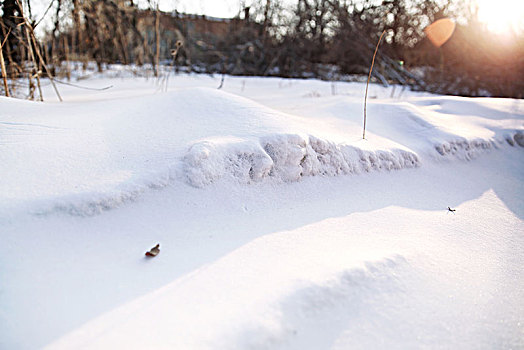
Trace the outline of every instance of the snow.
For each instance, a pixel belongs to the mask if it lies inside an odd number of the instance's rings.
[[[114,86],[104,92],[61,87],[65,103],[56,102],[48,85],[45,104],[0,97],[0,348],[97,349],[123,348],[232,349],[463,348],[524,348],[523,264],[524,260],[524,111],[521,100],[443,96],[403,91],[395,96],[393,89],[370,86],[366,140],[361,139],[363,84],[268,78],[226,77],[223,90],[216,90],[221,78],[198,75],[171,76],[165,87],[150,79],[115,74],[78,81],[88,87]],[[146,260],[144,253],[160,242],[160,255]]]

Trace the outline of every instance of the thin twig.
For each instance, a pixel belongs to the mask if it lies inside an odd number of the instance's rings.
[[[51,8],[55,0],[51,0],[50,3],[42,16],[39,21],[38,20],[34,26],[35,29],[45,17],[47,14],[47,13]]]
[[[368,89],[369,83],[373,68],[376,54],[377,54],[378,48],[383,37],[386,31],[387,30],[384,30],[381,35],[377,44],[373,57],[367,81],[366,88],[364,106],[364,116],[363,135],[363,139],[365,139],[366,117],[366,109],[367,101]]]
[[[4,86],[5,94],[6,97],[10,97],[7,79],[6,70],[3,54],[1,45],[0,48],[0,68],[2,71],[2,77]]]
[[[7,40],[9,35],[11,32],[12,28],[9,28],[8,32],[5,37],[3,42],[0,44],[0,48],[4,48],[3,47],[5,44]]]
[[[62,98],[55,84],[54,83],[54,78],[51,73],[46,64],[40,52],[40,50],[37,44],[36,39],[36,38],[33,31],[32,34],[32,39],[36,49],[36,52],[40,60],[40,61],[44,68],[49,78],[57,96],[60,102],[63,102]]]
[[[36,66],[36,60],[33,51],[31,43],[30,36],[35,47],[35,50],[39,60],[38,68],[40,68],[40,64],[43,66],[49,78],[57,96],[60,102],[63,101],[61,96],[54,82],[53,76],[47,66],[40,52],[39,46],[32,26],[28,23],[27,19],[22,11],[21,15],[24,22],[29,46],[32,57]],[[36,76],[40,95],[42,101],[43,101],[43,97],[41,89],[39,75]],[[17,0],[18,4],[21,6],[19,0]],[[29,35],[29,30],[30,32],[31,35]]]
[[[39,69],[39,65],[37,62],[32,45],[29,31],[29,27],[27,21],[25,21],[25,16],[24,19],[26,37],[32,62],[33,62],[33,70],[37,73],[35,73],[34,77],[36,77],[38,90],[40,95],[40,100],[43,101],[43,96],[41,88],[40,79]],[[29,78],[31,82],[33,78],[33,77],[30,76]]]
[[[62,81],[55,78],[51,79],[56,82],[61,84],[70,86],[82,89],[88,90],[101,91],[109,89],[113,87],[113,85],[101,88],[94,88],[86,87],[82,86],[67,82]]]
[[[28,75],[30,90],[30,98],[34,100],[34,91],[33,78],[36,77],[37,83],[38,88],[40,96],[40,100],[43,101],[43,96],[40,83],[39,72],[39,66],[37,62],[36,57],[34,53],[31,41],[30,34],[29,30],[30,26],[25,16],[22,3],[18,0],[16,0],[19,8],[20,14],[20,18],[23,22],[17,25],[20,26],[24,26],[24,30],[27,42],[27,45],[31,60],[33,63],[33,69],[35,73],[34,76],[30,74]]]
[[[7,79],[7,75],[4,58],[3,55],[3,46],[4,46],[11,31],[10,27],[9,30],[4,40],[0,45],[0,68],[2,71],[2,75],[4,86],[5,91],[5,95],[6,97],[10,97]]]
[[[223,86],[225,77],[225,73],[223,73],[221,79],[220,84],[217,89],[221,89]]]

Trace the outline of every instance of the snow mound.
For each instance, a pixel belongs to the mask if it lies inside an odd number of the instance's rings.
[[[274,89],[266,88],[247,95],[202,87],[203,82],[197,80],[166,93],[145,93],[142,80],[109,80],[118,89],[100,95],[70,95],[64,104],[38,103],[1,98],[0,129],[0,217],[14,216],[13,211],[38,214],[59,213],[88,216],[122,206],[152,189],[162,188],[179,179],[198,189],[226,178],[245,184],[266,181],[294,182],[308,176],[332,176],[417,167],[423,162],[446,159],[469,160],[497,148],[524,145],[522,114],[507,101],[473,100],[451,97],[408,97],[406,101],[378,100],[370,102],[370,117],[366,141],[361,139],[361,102],[346,96],[319,97],[312,101],[302,98],[300,92],[274,95]],[[456,108],[458,116],[451,114]]]
[[[378,300],[384,295],[394,295],[402,291],[402,277],[412,270],[407,260],[402,255],[397,255],[378,261],[367,261],[360,267],[351,268],[341,272],[332,278],[321,283],[306,283],[287,295],[283,295],[281,300],[273,306],[273,313],[279,316],[274,322],[267,322],[252,325],[241,330],[237,338],[229,344],[225,343],[225,348],[252,349],[280,348],[291,349],[323,349],[328,348],[338,339],[340,330],[344,328],[365,309],[375,308]],[[324,329],[323,333],[319,335],[318,329]]]
[[[401,290],[401,279],[413,269],[402,255],[395,254],[372,260],[353,261],[351,265],[317,279],[294,279],[285,273],[281,276],[271,269],[261,274],[245,274],[245,281],[236,285],[232,296],[227,289],[232,282],[227,275],[212,275],[217,282],[202,289],[201,282],[218,267],[222,267],[223,261],[185,277],[103,315],[93,320],[45,347],[49,350],[78,348],[87,349],[100,349],[117,347],[129,349],[162,348],[168,343],[170,348],[187,349],[260,349],[286,347],[293,343],[313,341],[322,348],[336,339],[337,331],[347,326],[347,322],[367,308],[374,307],[381,296],[397,293]],[[257,287],[266,288],[267,275],[275,274],[279,284],[275,284],[272,291],[261,294]],[[310,331],[319,324],[328,322],[331,331],[319,336],[318,331]],[[252,295],[240,304],[234,302],[234,296]],[[197,288],[198,292],[190,292],[192,288]],[[155,336],[150,336],[153,329]]]
[[[259,138],[258,142],[254,141],[243,141],[221,142],[203,141],[193,144],[183,158],[183,165],[185,180],[191,185],[197,187],[203,187],[225,177],[233,178],[242,183],[258,182],[267,178],[271,178],[285,182],[299,181],[303,176],[315,176],[320,175],[331,176],[362,173],[371,171],[390,170],[418,167],[421,163],[416,153],[401,149],[365,150],[348,144],[338,144],[312,136],[303,136],[296,134],[275,134]]]

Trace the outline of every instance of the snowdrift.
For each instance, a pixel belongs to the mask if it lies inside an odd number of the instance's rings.
[[[57,211],[78,215],[93,215],[135,199],[144,191],[161,188],[173,181],[181,180],[199,188],[226,178],[244,184],[269,180],[284,182],[298,181],[305,176],[330,176],[418,167],[426,160],[453,158],[468,160],[480,154],[505,145],[524,147],[522,115],[510,118],[502,112],[459,98],[419,98],[409,102],[378,102],[370,106],[370,127],[367,140],[359,140],[360,112],[351,114],[355,107],[346,97],[330,98],[330,114],[337,114],[337,119],[327,119],[319,112],[303,116],[301,107],[297,108],[297,115],[277,111],[242,97],[208,88],[193,88],[129,99],[120,97],[112,100],[42,104],[2,98],[0,138],[2,145],[0,160],[2,204],[4,212],[30,211],[39,215]],[[463,111],[462,103],[475,106],[479,113],[490,112],[493,118],[449,114],[453,107]],[[303,106],[316,110],[305,101],[301,101]]]
[[[353,174],[374,170],[396,170],[419,166],[419,158],[415,153],[400,149],[394,149],[370,151],[349,145],[339,145],[312,136],[304,137],[297,135],[273,135],[262,138],[258,143],[245,142],[222,144],[217,144],[206,141],[194,144],[183,158],[186,182],[196,187],[202,187],[214,182],[227,175],[243,183],[257,182],[267,178],[272,178],[282,181],[298,181],[301,177],[323,175],[329,176]]]
[[[319,252],[317,248],[327,245],[305,231],[301,238],[295,232],[283,232],[260,238],[208,266],[119,308],[101,316],[49,345],[45,349],[108,349],[116,347],[130,349],[157,348],[198,349],[256,349],[277,348],[299,342],[311,342],[305,348],[315,348],[312,344],[325,348],[339,328],[343,327],[367,307],[375,308],[383,296],[402,292],[403,287],[399,281],[415,272],[404,257],[397,255],[387,256],[387,252],[379,250],[362,253],[354,251],[330,264],[325,262],[326,255],[332,256],[337,253],[331,249]],[[325,323],[327,315],[333,335],[327,334],[322,337],[308,337],[314,326],[323,326],[314,321],[320,317]],[[302,256],[312,256],[312,261],[304,262]],[[237,265],[237,261],[243,261],[242,267]],[[278,270],[272,262],[278,262]],[[302,348],[296,344],[293,348]]]
[[[0,349],[110,349],[114,348],[207,349],[290,349],[524,348],[522,333],[524,262],[524,151],[524,125],[523,100],[477,99],[431,95],[371,86],[369,91],[367,140],[361,140],[363,84],[265,78],[227,77],[222,90],[216,90],[220,79],[199,75],[178,75],[165,86],[147,79],[116,79],[109,76],[81,81],[89,87],[114,86],[105,91],[61,89],[65,103],[40,103],[0,98]],[[143,254],[158,243],[161,254],[148,260]]]

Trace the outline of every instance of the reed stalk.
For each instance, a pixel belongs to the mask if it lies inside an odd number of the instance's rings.
[[[369,83],[373,68],[375,59],[378,49],[378,48],[383,37],[386,32],[386,30],[385,29],[382,33],[376,46],[371,65],[367,81],[365,94],[364,109],[364,113],[363,134],[363,139],[365,139],[365,133],[367,114],[366,115],[367,110],[366,108],[367,106],[367,101],[368,89]]]

